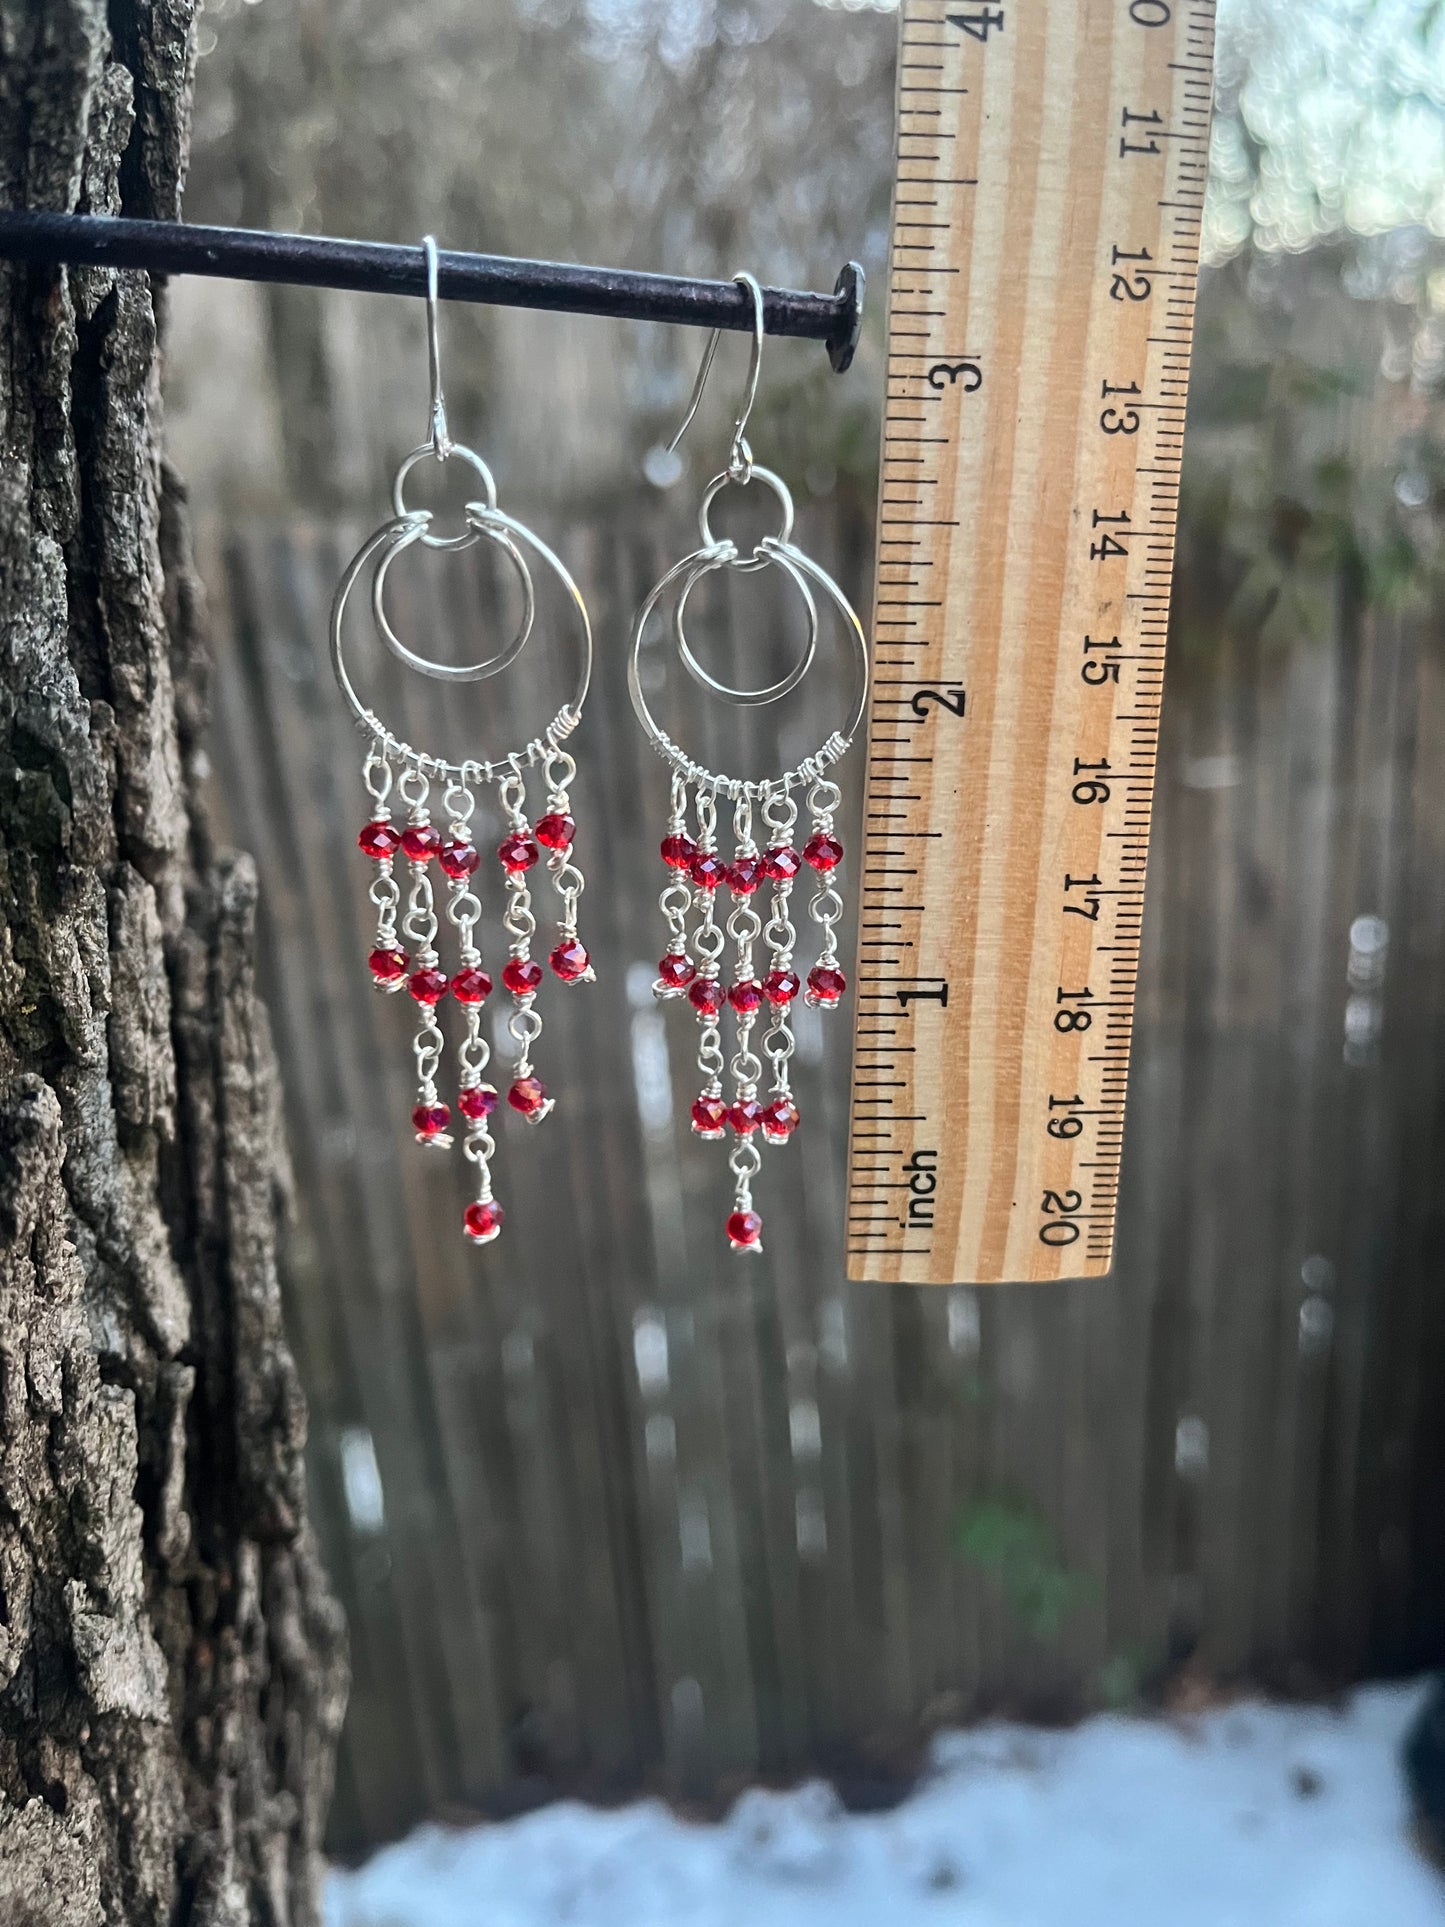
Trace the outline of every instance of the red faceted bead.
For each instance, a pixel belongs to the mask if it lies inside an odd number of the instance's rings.
[[[725,868],[725,881],[735,897],[745,897],[753,893],[757,887],[761,871],[760,859],[755,856],[739,856]]]
[[[794,1103],[789,1098],[781,1097],[774,1100],[763,1110],[760,1122],[765,1138],[774,1143],[784,1143],[800,1123],[800,1115]]]
[[[809,837],[803,846],[803,862],[812,864],[814,869],[835,869],[842,860],[842,845],[835,836],[826,836],[820,833]]]
[[[831,834],[819,833],[810,838],[803,850],[804,859],[816,870],[823,872],[830,871],[841,861],[844,853],[842,843]]]
[[[503,968],[502,980],[508,990],[519,996],[535,991],[542,981],[544,974],[541,964],[530,958],[511,958]]]
[[[377,983],[388,987],[399,983],[407,971],[410,960],[407,952],[399,948],[377,947],[370,952],[367,959],[368,967]]]
[[[741,1098],[734,1101],[728,1111],[728,1123],[739,1136],[750,1136],[758,1127],[761,1121],[763,1107],[755,1099]]]
[[[705,1093],[696,1099],[691,1108],[692,1131],[701,1137],[712,1140],[723,1137],[728,1114],[728,1106],[721,1096]]]
[[[458,1109],[465,1118],[474,1121],[484,1119],[492,1114],[498,1103],[498,1094],[495,1088],[489,1084],[478,1084],[462,1088],[458,1095]]]
[[[466,1236],[474,1242],[484,1244],[492,1241],[498,1236],[503,1222],[504,1214],[500,1206],[492,1200],[471,1202],[465,1209],[463,1221]]]
[[[463,881],[477,869],[481,855],[474,845],[467,841],[453,839],[444,843],[439,850],[439,861],[442,869],[448,877],[455,881]]]
[[[438,854],[442,843],[441,833],[435,826],[429,824],[409,824],[402,833],[401,846],[407,858],[412,862],[425,863]]]
[[[693,859],[690,866],[690,875],[694,884],[708,891],[715,890],[724,879],[725,869],[722,859],[712,852],[699,852]]]
[[[686,871],[699,851],[696,844],[687,834],[671,833],[663,839],[660,846],[662,859],[671,867]]]
[[[456,972],[451,981],[451,992],[458,1002],[465,1006],[478,1006],[491,994],[493,987],[492,977],[485,970],[475,966],[465,965]]]
[[[548,812],[537,822],[534,833],[538,842],[551,850],[564,850],[569,849],[574,840],[576,826],[572,815],[562,812]]]
[[[572,938],[559,943],[550,953],[549,962],[554,974],[564,982],[573,983],[583,980],[590,974],[589,952],[579,940]]]
[[[721,1011],[724,1001],[724,993],[720,982],[714,978],[695,978],[688,990],[689,1000],[700,1013],[709,1016],[715,1016]]]
[[[728,989],[728,1000],[741,1015],[750,1015],[757,1011],[763,1000],[763,987],[758,981],[749,979],[736,982]]]
[[[446,1104],[417,1104],[412,1113],[412,1122],[418,1138],[424,1141],[433,1139],[445,1131],[450,1121],[450,1112]]]
[[[696,965],[690,957],[680,953],[669,953],[660,959],[658,967],[658,981],[666,987],[678,990],[685,989],[696,977]]]
[[[438,969],[428,966],[413,972],[408,982],[408,989],[411,995],[420,1005],[435,1006],[446,994],[449,986],[447,977]]]
[[[511,873],[523,872],[536,864],[539,859],[538,847],[531,837],[518,832],[511,832],[498,846],[497,854],[504,868]]]
[[[726,1229],[731,1246],[738,1250],[761,1251],[761,1238],[762,1222],[760,1216],[752,1211],[735,1211],[728,1217]]]
[[[367,856],[379,861],[393,856],[402,843],[402,835],[393,823],[383,818],[365,824],[358,837],[358,845]]]
[[[762,872],[770,879],[776,881],[792,881],[798,874],[803,860],[798,850],[790,845],[772,846],[764,852],[761,861]]]
[[[516,1080],[511,1086],[508,1093],[508,1102],[515,1110],[527,1117],[538,1117],[547,1106],[546,1086],[534,1075]]]
[[[847,985],[844,973],[837,966],[817,965],[810,971],[807,979],[810,995],[814,1002],[825,1006],[835,1004],[846,990]]]
[[[784,1007],[795,999],[801,988],[801,981],[796,972],[789,969],[773,969],[764,980],[762,987],[765,995],[774,1006]]]

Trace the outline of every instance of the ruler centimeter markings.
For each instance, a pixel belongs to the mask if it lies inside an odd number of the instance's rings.
[[[1214,0],[902,0],[896,173],[854,1046],[847,1240],[849,1277],[908,1282],[986,1282],[1104,1274],[1112,1258],[1212,95]]]

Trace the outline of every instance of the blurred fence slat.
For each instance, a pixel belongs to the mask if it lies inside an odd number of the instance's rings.
[[[1262,659],[1225,635],[1212,662],[1170,666],[1116,1274],[1093,1284],[916,1294],[843,1282],[840,1246],[847,1036],[804,1019],[797,1066],[805,1131],[766,1171],[767,1259],[741,1265],[720,1248],[722,1161],[690,1137],[691,1038],[650,1003],[665,776],[634,730],[620,661],[632,606],[686,533],[668,502],[653,516],[550,532],[584,581],[600,646],[575,795],[597,986],[545,998],[544,1071],[562,1102],[542,1135],[498,1131],[507,1236],[480,1254],[455,1235],[465,1176],[410,1143],[407,1021],[366,985],[359,749],[325,669],[326,605],[353,530],[243,528],[210,572],[217,599],[216,786],[228,833],[262,870],[269,995],[285,1070],[300,1219],[289,1278],[292,1316],[310,1392],[316,1510],[352,1621],[356,1676],[334,1835],[343,1851],[394,1834],[428,1810],[500,1809],[565,1787],[608,1795],[647,1783],[710,1802],[751,1776],[830,1770],[861,1798],[937,1722],[998,1708],[1059,1715],[1145,1690],[1186,1657],[1207,1674],[1293,1687],[1440,1658],[1445,1646],[1445,1402],[1438,1397],[1445,1222],[1445,665],[1423,629],[1342,609],[1334,634]],[[394,587],[399,622],[444,633],[466,596],[417,572]],[[535,687],[521,671],[494,684],[496,737],[524,740]],[[859,593],[864,560],[817,515],[803,536]],[[380,697],[423,736],[438,692],[396,674]],[[733,754],[737,719],[712,714],[704,753]],[[370,1451],[380,1475],[380,1505],[355,1486]]]

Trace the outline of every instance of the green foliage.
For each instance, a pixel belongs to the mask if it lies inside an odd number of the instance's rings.
[[[1429,260],[1415,262],[1408,277],[1385,259],[1366,275],[1356,254],[1335,250],[1267,262],[1240,260],[1206,278],[1199,307],[1181,512],[1176,621],[1185,648],[1213,648],[1222,634],[1271,646],[1329,634],[1344,610],[1427,608],[1443,587],[1435,503],[1445,476],[1445,423],[1436,389],[1420,376],[1422,344],[1436,327],[1428,302]]]
[[[1011,1609],[1034,1637],[1044,1642],[1056,1639],[1069,1615],[1097,1597],[1098,1585],[1090,1576],[1068,1569],[1050,1525],[1026,1502],[996,1497],[977,1501],[962,1512],[955,1530],[955,1548],[964,1560],[997,1580]]]

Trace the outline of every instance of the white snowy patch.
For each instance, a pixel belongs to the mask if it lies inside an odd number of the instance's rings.
[[[655,1801],[607,1812],[563,1802],[511,1823],[452,1833],[430,1826],[327,1885],[326,1927],[829,1927],[1445,1927],[1445,1880],[1413,1851],[1398,1749],[1421,1689],[1377,1686],[1356,1693],[1344,1711],[1242,1704],[1181,1723],[1100,1716],[1067,1733],[999,1725],[940,1737],[928,1778],[889,1815],[847,1816],[830,1790],[814,1783],[783,1795],[751,1790],[718,1826],[685,1823]]]

